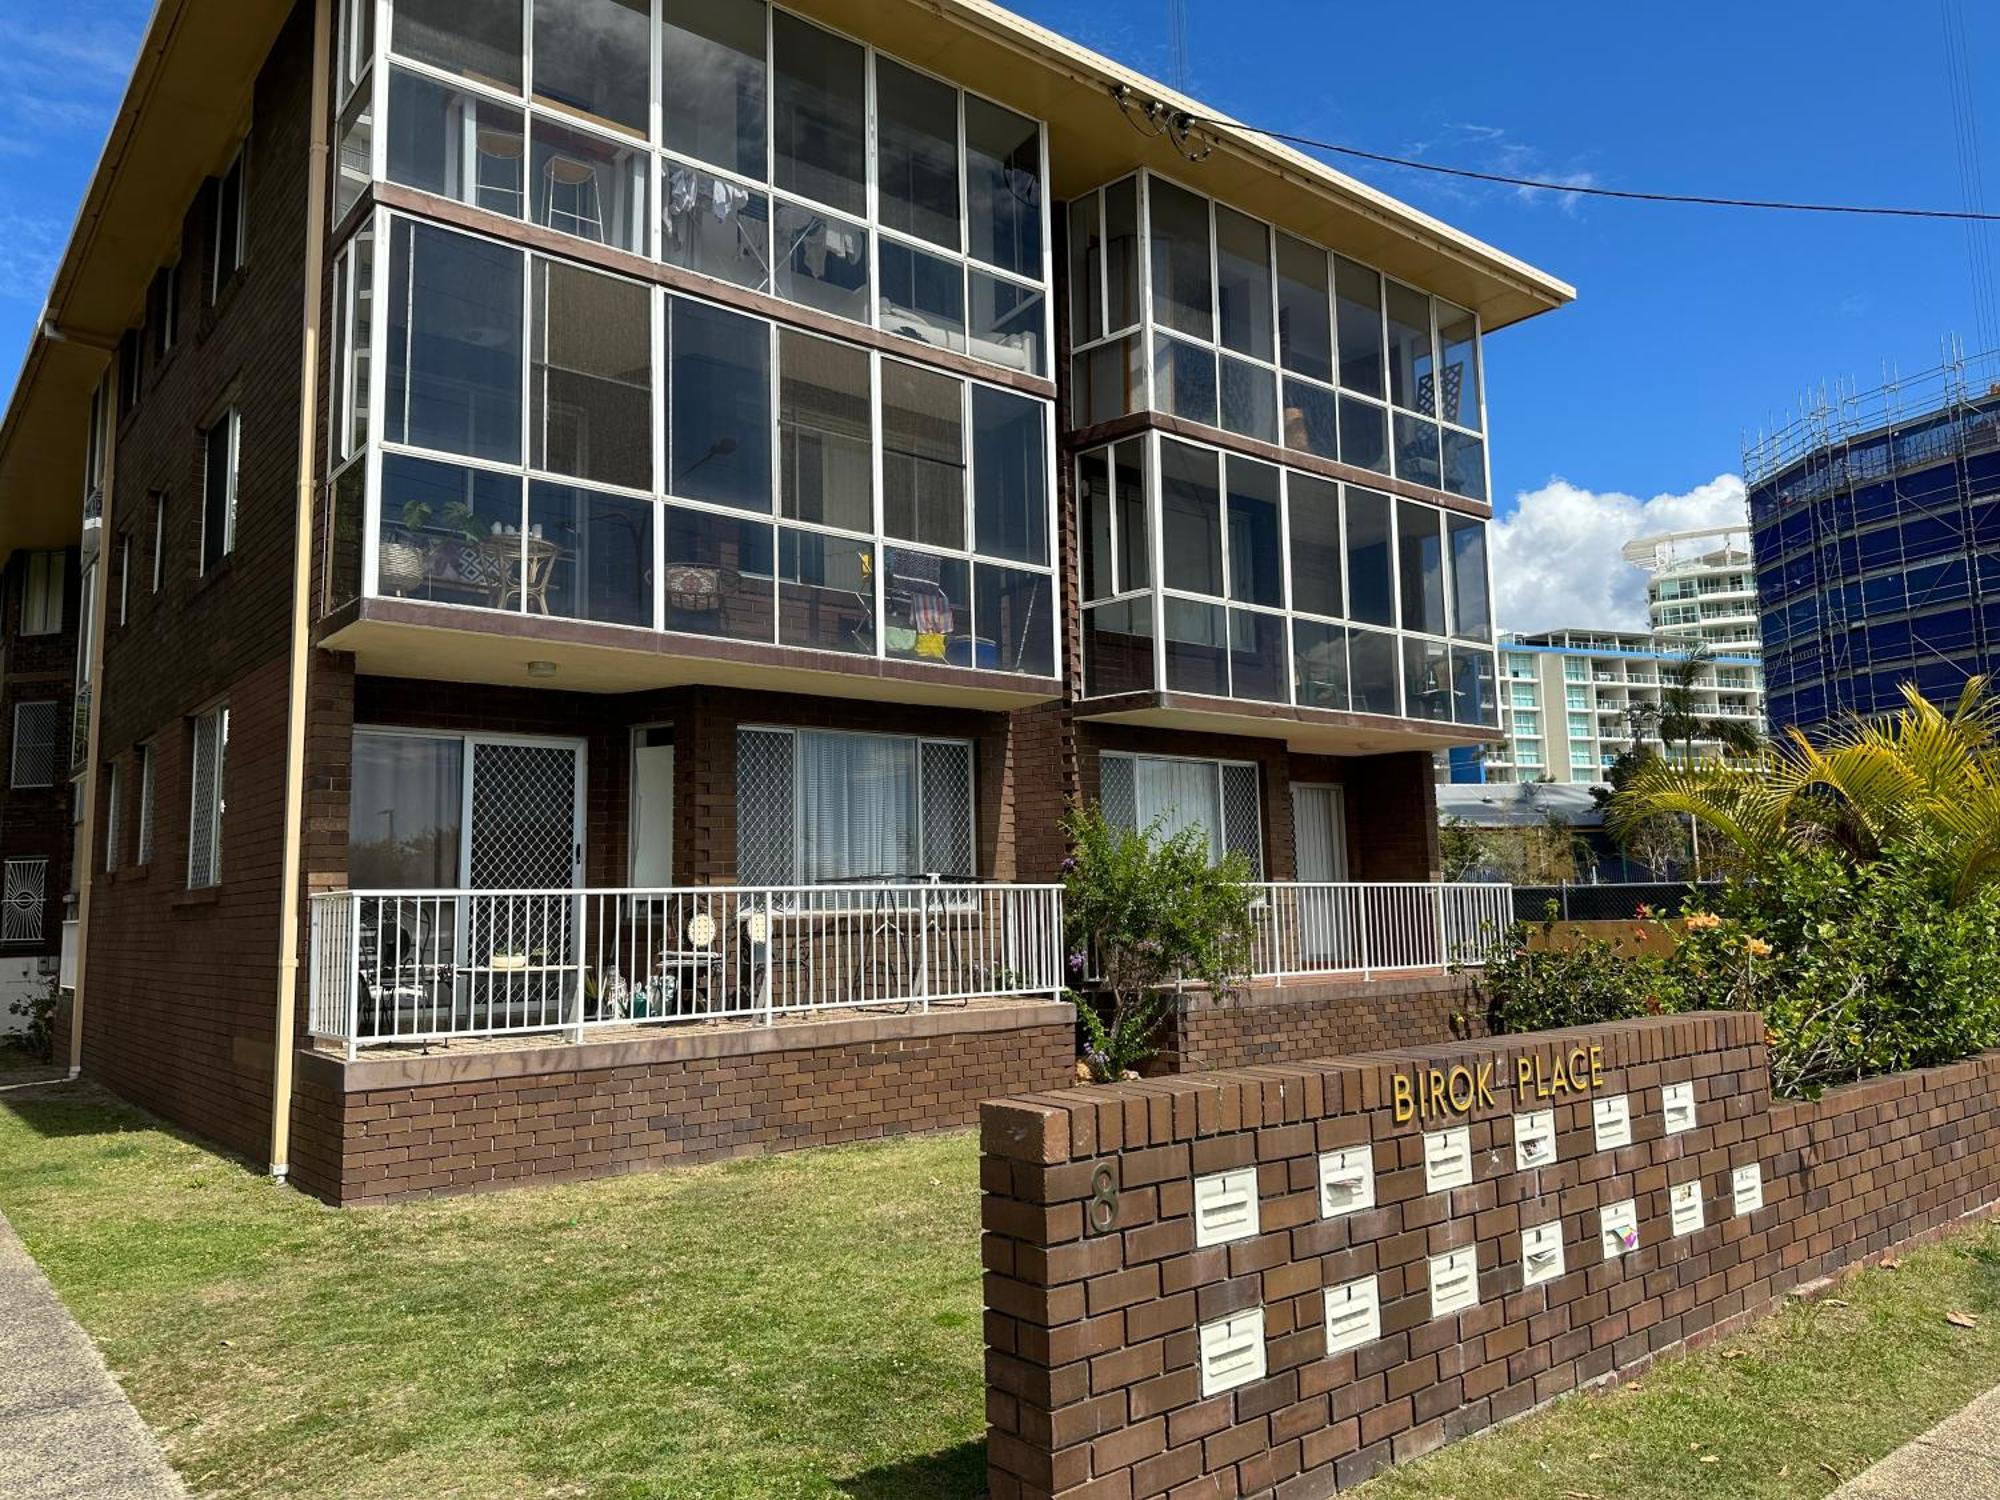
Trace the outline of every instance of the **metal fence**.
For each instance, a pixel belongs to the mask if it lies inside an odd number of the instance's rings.
[[[1688,909],[1689,905],[1720,889],[1720,882],[1660,882],[1513,886],[1512,911],[1516,921],[1541,922],[1553,903],[1559,921],[1628,920],[1637,917],[1642,906],[1655,916],[1678,916]]]
[[[327,893],[312,900],[309,1023],[312,1036],[347,1048],[508,1034],[567,1031],[580,1040],[589,1029],[615,1025],[751,1019],[842,1007],[1058,994],[1063,984],[1062,887],[1055,885],[888,884],[595,890],[454,890]]]
[[[1251,972],[1254,978],[1426,969],[1481,962],[1494,937],[1508,925],[1513,913],[1512,887],[1505,884],[1264,882],[1254,886]]]

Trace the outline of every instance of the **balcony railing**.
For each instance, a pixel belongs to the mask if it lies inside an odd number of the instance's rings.
[[[735,1019],[771,1023],[783,1015],[860,1006],[898,1005],[921,1010],[936,1002],[1058,994],[1063,986],[1062,887],[1054,885],[882,884],[591,890],[460,890],[336,892],[313,897],[309,1029],[314,1039],[342,1046],[352,1058],[360,1047],[560,1031],[578,1041],[606,1027]]]
[[[1255,887],[1252,978],[1373,973],[1441,968],[1453,963],[1477,965],[1512,918],[1512,887],[1504,884],[1410,883],[1313,883],[1266,882]]]

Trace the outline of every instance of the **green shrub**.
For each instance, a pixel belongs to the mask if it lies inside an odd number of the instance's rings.
[[[1540,924],[1514,923],[1488,953],[1483,970],[1474,970],[1475,994],[1495,1032],[1519,1032],[1587,1025],[1680,1009],[1676,980],[1661,959],[1644,951],[1638,930],[1631,938],[1599,939],[1574,928],[1563,932],[1561,945],[1554,943],[1558,928],[1556,903],[1550,902]],[[1530,946],[1537,929],[1543,937],[1543,946]]]
[[[1763,1017],[1774,1093],[1810,1098],[1831,1084],[1950,1061],[2000,1043],[2000,889],[1985,887],[1954,903],[1948,866],[1914,846],[1902,846],[1875,860],[1853,865],[1828,850],[1778,853],[1760,863],[1755,876],[1728,880],[1703,909],[1691,912],[1670,958],[1643,953],[1636,941],[1590,939],[1574,933],[1562,951],[1529,950],[1527,927],[1516,925],[1477,980],[1494,1031],[1521,1032],[1697,1009],[1753,1009]],[[1555,931],[1552,911],[1542,931]]]
[[[8,1009],[11,1014],[25,1019],[25,1030],[19,1034],[20,1044],[35,1058],[45,1063],[52,1063],[55,1059],[54,1024],[62,993],[58,978],[51,977],[44,989],[26,998],[10,1002]]]
[[[1095,1080],[1116,1080],[1148,1059],[1170,1006],[1167,988],[1182,980],[1200,983],[1219,995],[1234,989],[1247,971],[1251,937],[1249,867],[1238,853],[1211,867],[1208,836],[1190,828],[1171,838],[1111,826],[1094,806],[1077,814],[1066,824],[1073,852],[1065,864],[1065,915],[1072,978],[1093,977],[1095,991],[1078,1002],[1086,1042],[1082,1058]]]

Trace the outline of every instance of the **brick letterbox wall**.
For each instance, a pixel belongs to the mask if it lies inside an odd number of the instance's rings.
[[[992,1497],[1319,1496],[1763,1311],[1789,1288],[1982,1209],[2000,1193],[2000,1054],[1840,1089],[1813,1103],[1772,1103],[1759,1018],[1734,1014],[1678,1017],[1028,1096],[987,1104],[982,1120],[991,1482]]]

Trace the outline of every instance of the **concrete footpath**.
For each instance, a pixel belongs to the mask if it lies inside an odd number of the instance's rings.
[[[94,1344],[66,1310],[5,1219],[0,1214],[0,1500],[184,1500],[185,1491],[152,1435],[110,1374]]]
[[[1829,1500],[1970,1500],[1974,1497],[2000,1497],[2000,1388],[1996,1388],[1837,1489]]]

